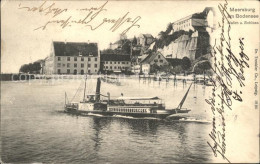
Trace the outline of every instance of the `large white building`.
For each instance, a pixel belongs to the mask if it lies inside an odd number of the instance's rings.
[[[197,13],[187,16],[172,23],[173,31],[174,32],[182,30],[187,31],[191,30],[194,31],[206,30],[207,28],[214,29],[216,25],[215,24],[214,19],[215,13],[214,9],[210,7],[206,7],[203,11],[204,12]]]
[[[216,23],[214,18],[215,14],[215,13],[214,9],[210,7],[206,7],[202,12],[193,14],[176,21],[172,24],[172,33],[177,32],[182,30],[188,32],[186,31],[192,30],[193,32],[189,34],[184,34],[180,36],[176,39],[172,41],[168,45],[163,47],[157,50],[162,53],[166,58],[182,59],[187,56],[190,60],[194,60],[203,55],[207,53],[208,53],[208,49],[210,49],[210,35],[216,27]]]
[[[97,43],[91,43],[71,42],[52,42],[50,57],[49,55],[45,60],[45,66],[43,70],[45,74],[97,74],[100,68],[100,54]]]

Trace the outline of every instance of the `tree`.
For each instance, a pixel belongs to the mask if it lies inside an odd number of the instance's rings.
[[[160,66],[160,70],[166,73],[167,74],[171,73],[171,69],[172,69],[170,65],[166,64],[168,65],[164,65]]]
[[[174,67],[171,69],[171,71],[174,75],[175,74],[181,73],[183,70],[181,66],[179,65]]]
[[[39,73],[41,69],[41,66],[39,62],[35,62],[33,63],[25,64],[20,67],[19,72],[24,73]]]
[[[188,57],[184,57],[182,60],[182,66],[183,70],[188,70],[191,66],[191,62],[189,58]]]
[[[193,32],[192,30],[188,31],[190,32],[182,30],[178,31],[176,31],[172,34],[170,34],[170,32],[172,28],[173,25],[171,24],[169,24],[166,30],[167,31],[161,31],[159,34],[159,39],[156,39],[155,42],[154,50],[157,50],[159,48],[163,48],[164,46],[168,46],[170,43],[178,38],[183,35],[189,35],[189,38],[192,34]]]
[[[112,49],[105,49],[101,51],[101,53],[106,54],[112,54],[116,53],[116,51]]]
[[[173,27],[172,23],[169,23],[167,26],[167,28],[165,32],[167,35],[170,34],[171,30],[172,32]]]
[[[126,39],[124,41],[123,39],[122,50],[121,48],[122,54],[130,54],[131,52],[131,44],[130,40]]]
[[[202,74],[206,71],[211,69],[211,65],[209,61],[207,60],[203,60],[205,61],[200,61],[195,64],[193,70],[196,74]]]
[[[38,62],[34,62],[32,65],[32,69],[31,67],[32,70],[31,71],[35,73],[40,73],[41,68],[41,64]]]
[[[167,36],[168,34],[166,32],[162,31],[159,33],[159,39],[164,40]]]
[[[133,46],[137,45],[137,38],[134,36],[132,43]]]
[[[160,68],[155,62],[154,64],[150,66],[150,72],[153,73],[157,73],[160,69]]]
[[[19,70],[19,72],[24,73],[28,73],[30,71],[28,65],[29,64],[25,64],[21,66]]]

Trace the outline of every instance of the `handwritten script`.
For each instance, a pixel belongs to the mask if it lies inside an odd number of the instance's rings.
[[[107,24],[107,25],[111,26],[109,28],[110,31],[114,32],[120,29],[122,34],[125,34],[131,29],[135,27],[138,28],[141,26],[137,23],[140,21],[141,17],[137,16],[133,18],[129,16],[130,14],[131,13],[127,12],[120,17],[114,18],[112,18],[102,17],[101,14],[109,10],[105,8],[108,3],[108,1],[101,5],[97,7],[93,7],[76,9],[76,11],[80,12],[81,13],[79,14],[84,16],[81,18],[76,17],[71,14],[70,15],[70,10],[67,8],[62,8],[56,7],[56,3],[50,3],[46,1],[43,2],[43,3],[38,6],[33,6],[31,7],[27,6],[23,6],[20,2],[18,9],[21,10],[32,13],[39,13],[44,15],[42,16],[51,16],[51,17],[48,21],[43,23],[44,24],[40,26],[35,28],[34,30],[43,30],[47,29],[48,26],[53,25],[58,25],[63,29],[70,27],[74,25],[80,25],[85,27],[88,28],[93,31]],[[61,17],[63,18],[58,18]],[[101,17],[101,22],[100,20]]]
[[[228,2],[226,1],[222,4],[218,4],[218,9],[222,16],[222,20],[218,23],[220,30],[221,28],[220,38],[215,40],[213,48],[213,52],[211,53],[213,61],[212,68],[213,72],[215,73],[215,77],[209,77],[213,85],[212,94],[209,99],[204,100],[210,105],[213,114],[212,129],[209,135],[212,140],[207,142],[213,152],[215,157],[221,155],[223,159],[230,163],[230,160],[226,156],[226,133],[225,112],[228,110],[232,110],[232,105],[234,101],[243,102],[241,89],[246,85],[244,84],[245,78],[244,73],[246,68],[249,68],[248,62],[249,58],[244,52],[244,38],[239,38],[238,42],[240,52],[237,54],[232,53],[231,36],[230,38],[231,26],[230,21],[231,17],[227,10],[228,6]],[[236,88],[232,87],[234,83],[239,85],[240,87]],[[216,128],[219,124],[221,128]]]

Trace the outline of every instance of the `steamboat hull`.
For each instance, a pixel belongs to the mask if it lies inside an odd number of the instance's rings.
[[[96,115],[94,114],[105,116],[123,116],[137,118],[155,118],[164,119],[169,116],[171,116],[172,119],[178,119],[185,118],[185,116],[181,116],[180,114],[184,114],[189,112],[191,110],[182,110],[177,112],[173,110],[174,111],[169,110],[168,113],[131,113],[115,112],[107,111],[97,110],[89,111],[77,110],[69,108],[65,108],[65,112],[71,114],[81,116],[91,116],[92,114]]]

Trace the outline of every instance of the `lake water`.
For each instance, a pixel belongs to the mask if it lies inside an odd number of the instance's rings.
[[[209,131],[211,127],[210,120],[211,120],[209,107],[204,101],[212,88],[197,84],[192,86],[183,107],[191,109],[188,120],[179,121],[151,119],[153,118],[142,119],[118,117],[86,116],[74,116],[63,112],[64,100],[64,93],[66,92],[70,100],[74,98],[74,101],[81,99],[83,95],[82,89],[85,83],[80,80],[75,80],[71,79],[63,80],[51,80],[39,80],[11,82],[1,82],[1,138],[2,142],[1,153],[1,158],[3,162],[14,163],[18,162],[21,163],[44,162],[49,163],[82,163],[91,162],[144,163],[151,162],[155,163],[170,162],[211,162],[213,154],[210,148],[207,144]],[[110,93],[112,97],[119,97],[122,92],[124,96],[158,96],[164,99],[167,108],[172,108],[177,107],[188,88],[190,84],[189,80],[185,85],[183,82],[164,81],[142,80],[132,78],[130,79],[123,79],[116,83],[112,83],[102,82],[100,91],[104,94]],[[96,82],[95,78],[87,81],[87,91],[90,93],[95,91]],[[74,97],[75,93],[80,86],[78,94]]]

